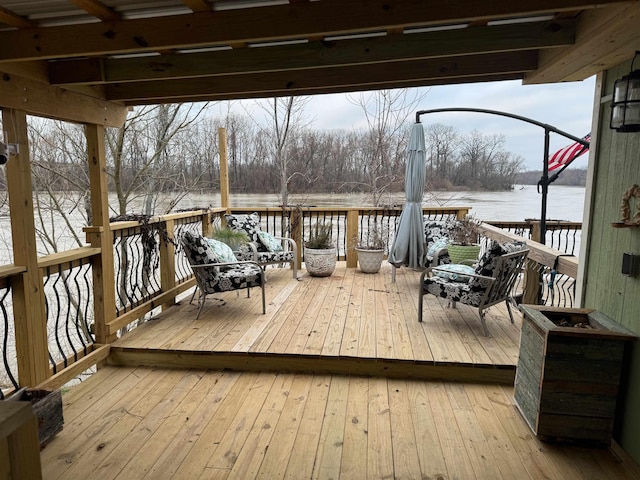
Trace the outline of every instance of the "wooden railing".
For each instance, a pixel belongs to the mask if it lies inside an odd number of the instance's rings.
[[[22,279],[27,267],[10,265],[0,268],[0,298],[1,318],[0,341],[5,345],[13,342],[15,350],[2,347],[3,370],[0,369],[0,382],[4,381],[3,390],[11,390],[21,385],[19,356],[30,355],[49,365],[48,379],[39,387],[57,388],[106,359],[109,353],[109,344],[158,310],[174,304],[176,296],[196,285],[177,238],[186,230],[208,234],[214,225],[223,225],[225,208],[177,213],[154,218],[142,224],[137,221],[110,223],[109,240],[91,243],[112,246],[106,257],[100,247],[85,247],[39,258],[38,266],[43,283],[43,313],[40,320],[47,330],[46,345],[25,332],[15,336],[13,301],[27,287]],[[401,213],[401,208],[308,208],[270,208],[230,209],[233,213],[250,213],[256,211],[261,215],[261,228],[275,234],[292,236],[300,246],[308,239],[310,227],[316,220],[333,221],[338,256],[351,268],[357,265],[355,246],[372,220],[385,225],[390,245]],[[527,281],[524,287],[525,303],[536,303],[545,298],[540,293],[540,277],[552,271],[574,281],[577,275],[577,259],[531,240],[535,226],[527,222],[502,222],[502,226],[518,231],[521,236],[493,225],[483,224],[484,236],[501,241],[507,241],[525,238],[531,251],[528,278],[536,278],[535,282]],[[424,208],[424,214],[433,219],[460,218],[467,214],[468,207]],[[86,227],[87,239],[106,234],[100,227]],[[104,272],[110,271],[103,258],[113,259],[113,273],[104,279]],[[548,231],[554,231],[554,223],[547,223]],[[103,312],[114,312],[106,318]]]

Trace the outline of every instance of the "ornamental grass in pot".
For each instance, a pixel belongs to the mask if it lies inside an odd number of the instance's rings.
[[[387,237],[385,229],[375,220],[373,223],[369,225],[357,244],[356,249],[358,256],[358,261],[360,269],[363,273],[377,273],[380,269],[385,254],[385,250],[387,246]]]
[[[304,254],[304,261],[307,272],[312,276],[329,276],[334,272],[337,258],[336,257],[335,245],[332,234],[332,224],[328,222],[318,221],[311,227],[308,241],[305,243]]]

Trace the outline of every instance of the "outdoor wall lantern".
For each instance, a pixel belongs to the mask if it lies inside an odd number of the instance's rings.
[[[633,70],[636,58],[640,55],[640,51],[636,51],[631,66],[631,72],[614,82],[613,100],[611,106],[611,113],[610,128],[620,132],[636,132],[640,131],[640,69]]]

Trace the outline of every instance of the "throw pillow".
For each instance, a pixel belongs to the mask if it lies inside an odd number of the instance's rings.
[[[468,283],[471,277],[467,276],[475,273],[475,269],[471,266],[460,264],[448,264],[439,266],[433,271],[437,276],[456,282],[461,282]]]
[[[216,257],[218,261],[217,263],[227,263],[238,262],[231,248],[226,244],[217,240],[213,239],[208,239],[208,242]]]
[[[260,218],[258,212],[253,213],[248,215],[244,214],[226,214],[225,217],[227,225],[234,230],[240,230],[246,232],[251,242],[259,242],[258,233],[260,230]]]
[[[261,242],[266,248],[269,252],[278,252],[283,250],[282,244],[275,238],[270,233],[263,231],[259,231],[258,236]]]
[[[433,257],[437,251],[444,248],[448,246],[449,242],[448,239],[443,237],[437,240],[433,243],[429,247],[427,251],[427,255],[429,258],[433,258]]]
[[[492,240],[488,247],[478,262],[475,270],[475,274],[491,277],[493,276],[493,272],[496,266],[496,261],[497,257],[506,253],[506,251],[501,244],[494,240]]]

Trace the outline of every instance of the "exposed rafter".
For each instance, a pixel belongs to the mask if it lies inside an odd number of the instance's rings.
[[[413,60],[394,64],[371,64],[321,69],[309,72],[303,70],[254,74],[247,74],[179,80],[168,82],[157,81],[107,85],[107,99],[132,103],[153,99],[160,104],[163,98],[169,101],[175,97],[203,97],[208,93],[214,96],[235,95],[241,92],[259,93],[265,97],[281,95],[299,95],[325,93],[324,88],[330,86],[332,90],[338,87],[345,91],[356,90],[366,87],[370,89],[383,88],[377,85],[388,85],[398,82],[405,86],[427,85],[434,81],[468,77],[479,77],[483,75],[508,75],[519,74],[521,79],[525,72],[534,70],[537,65],[537,51],[464,56],[442,59]]]
[[[593,8],[593,4],[575,0],[549,1],[531,0],[488,2],[469,0],[450,2],[414,0],[388,0],[376,6],[368,2],[345,2],[341,0],[321,0],[302,4],[282,5],[168,16],[145,19],[122,20],[105,24],[84,24],[0,32],[0,61],[17,60],[31,60],[129,53],[244,43],[254,43],[307,38],[311,36],[328,36],[380,31],[392,29],[467,22],[517,16],[528,16],[582,8]],[[612,3],[604,0],[600,4]]]
[[[115,59],[98,58],[52,62],[50,69],[50,80],[52,84],[83,84],[118,83],[149,80],[167,80],[183,78],[299,70],[393,62],[464,55],[526,50],[569,45],[573,43],[575,35],[575,20],[565,20],[561,22],[540,22],[523,25],[510,25],[471,28],[460,31],[446,31],[350,40],[314,42],[304,44],[269,47],[267,55],[264,48],[249,48],[237,51],[231,50],[197,53]]]
[[[473,0],[386,0],[382,1],[306,0],[273,1],[269,0],[193,0],[114,2],[103,0],[42,0],[22,3],[0,0],[0,69],[43,84],[42,88],[55,93],[69,91],[99,101],[114,101],[113,108],[141,104],[328,93],[522,78],[527,84],[581,80],[630,58],[640,47],[640,0],[623,2],[608,0],[593,3],[582,0],[499,0],[488,2]]]

